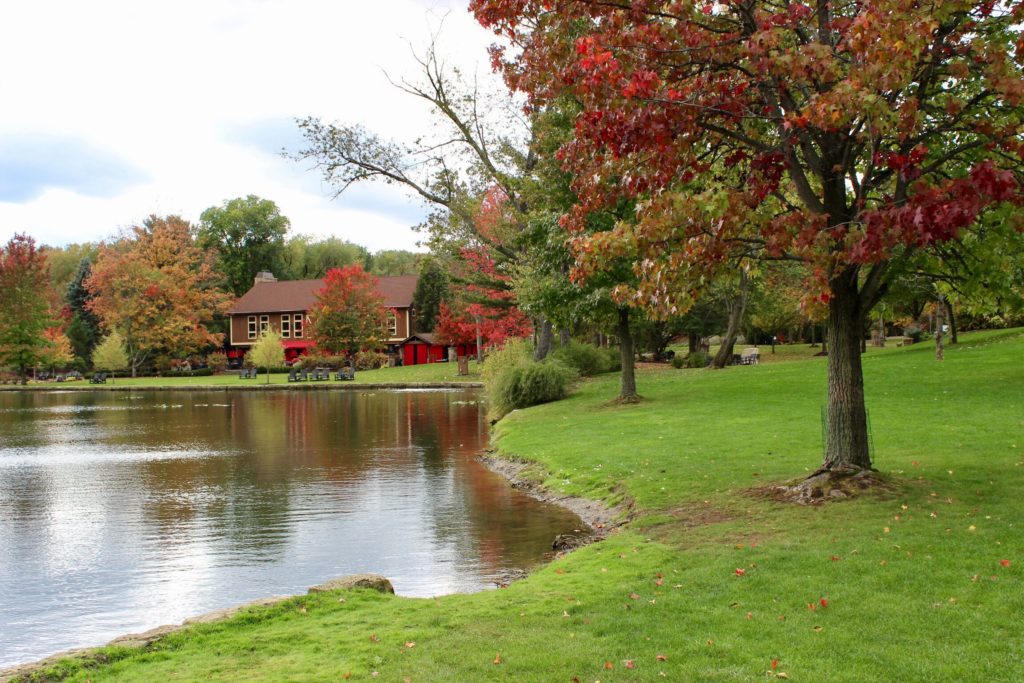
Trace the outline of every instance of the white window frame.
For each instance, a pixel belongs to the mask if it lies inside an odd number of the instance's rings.
[[[390,308],[387,312],[387,327],[389,334],[389,338],[396,338],[398,329],[397,312]]]
[[[248,339],[252,340],[258,338],[257,329],[257,319],[255,315],[250,315],[247,319]]]
[[[261,337],[270,327],[269,315],[259,315],[259,333]]]
[[[280,322],[281,334],[282,338],[290,338],[291,334],[291,314],[282,314],[280,317]]]
[[[303,314],[293,314],[293,338],[299,339],[304,337],[304,327]]]

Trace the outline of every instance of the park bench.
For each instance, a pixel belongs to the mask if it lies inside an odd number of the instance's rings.
[[[339,381],[354,380],[355,373],[355,369],[350,366],[344,366],[337,371],[336,380]]]
[[[759,349],[752,347],[743,350],[741,354],[741,364],[746,365],[759,364]]]
[[[107,374],[102,372],[98,373],[95,373],[90,380],[90,384],[99,384],[106,383]]]

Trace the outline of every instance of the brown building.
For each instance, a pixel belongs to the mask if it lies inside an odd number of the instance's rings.
[[[280,335],[289,361],[314,346],[307,336],[309,312],[316,302],[317,294],[324,286],[324,280],[277,281],[271,273],[261,272],[257,276],[253,287],[237,300],[230,311],[230,325],[228,339],[230,346],[229,357],[238,357],[256,342],[263,330],[270,328]],[[416,275],[378,277],[377,291],[384,298],[388,321],[388,337],[386,341],[389,353],[397,355],[402,342],[411,336],[413,327],[411,306],[417,279]]]

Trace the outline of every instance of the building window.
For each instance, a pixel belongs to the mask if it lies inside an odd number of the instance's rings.
[[[397,317],[395,311],[391,310],[387,310],[387,327],[389,338],[393,338],[397,337]]]
[[[257,338],[257,331],[256,316],[248,316],[248,336],[249,340]]]
[[[260,318],[259,331],[261,336],[267,331],[270,325],[269,322],[269,315],[261,315]]]
[[[303,338],[303,314],[294,314],[293,319],[293,338]]]
[[[281,324],[281,334],[282,338],[290,338],[291,324],[291,314],[285,314],[281,316],[280,326]]]

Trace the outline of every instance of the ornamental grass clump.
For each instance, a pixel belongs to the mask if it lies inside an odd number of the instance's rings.
[[[514,410],[561,399],[567,397],[573,381],[580,375],[576,370],[553,358],[539,362],[533,361],[529,344],[524,340],[509,341],[503,348],[490,354],[487,359],[483,374],[489,409],[492,418],[499,419]]]

